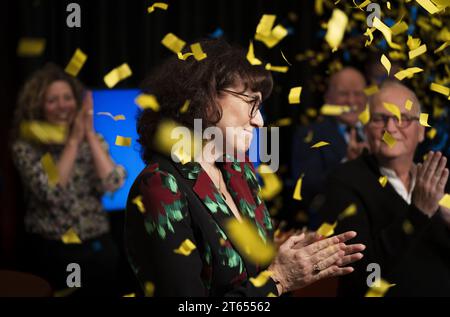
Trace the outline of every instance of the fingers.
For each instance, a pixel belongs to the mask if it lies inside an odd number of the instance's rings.
[[[445,189],[449,175],[449,170],[446,168],[445,168],[442,173],[438,183],[437,185],[437,189],[438,191],[443,193],[445,190]]]
[[[340,276],[348,274],[353,272],[353,268],[351,267],[345,267],[341,268],[336,265],[332,265],[326,269],[321,271],[317,274],[312,277],[316,280],[319,280],[325,278],[335,276]]]
[[[305,238],[305,234],[303,233],[299,235],[294,235],[288,238],[280,247],[280,249],[291,249],[294,245],[298,243]]]
[[[426,182],[430,182],[432,178],[435,174],[436,173],[436,169],[438,165],[442,155],[440,152],[435,152],[437,153],[430,152],[429,156],[428,156],[426,161],[424,164],[424,170],[423,175],[424,179]],[[429,162],[428,163],[428,164],[425,163]]]
[[[315,232],[306,232],[305,234],[304,232],[305,238],[297,243],[292,247],[295,249],[299,249],[311,244],[312,243],[320,240],[321,238],[321,236]]]
[[[343,251],[344,249],[345,254],[348,255],[365,250],[365,248],[366,248],[364,244],[354,244],[350,245],[345,245]]]
[[[340,240],[336,237],[331,237],[326,239],[315,242],[303,248],[303,251],[307,253],[305,254],[312,255],[316,253],[325,248],[334,244],[338,244]]]
[[[356,130],[355,128],[351,128],[350,133],[350,141],[349,143],[355,144],[357,143]]]
[[[334,244],[316,253],[311,256],[310,255],[309,262],[310,260],[312,264],[317,264],[322,261],[332,256],[337,253],[337,252],[342,251],[342,256],[345,255],[345,251],[341,250],[344,248],[340,245],[342,244]]]
[[[340,267],[345,266],[354,262],[358,261],[363,258],[364,255],[361,253],[353,253],[355,254],[346,255],[340,258],[336,263],[336,265]]]
[[[345,242],[356,237],[357,233],[354,231],[349,231],[345,232],[334,237],[338,238],[339,242]]]
[[[319,269],[321,270],[325,270],[337,262],[344,256],[344,252],[340,250],[322,260],[316,263]]]

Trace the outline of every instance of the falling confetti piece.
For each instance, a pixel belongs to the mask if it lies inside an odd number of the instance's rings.
[[[141,109],[147,109],[147,108],[151,109],[156,112],[159,111],[160,107],[158,102],[155,96],[154,95],[146,94],[140,94],[140,95],[136,97],[135,102]]]
[[[66,233],[65,232],[61,238],[61,239],[64,244],[81,244],[82,242],[77,234],[73,228],[70,228]]]
[[[48,179],[48,184],[51,186],[56,186],[59,180],[59,173],[56,165],[50,153],[46,153],[41,159],[41,163],[45,172],[46,172]]]
[[[298,201],[302,200],[301,193],[301,188],[302,186],[303,174],[297,181],[294,191],[293,195],[293,199],[298,200]]]
[[[397,35],[406,32],[408,29],[408,25],[407,23],[403,21],[400,21],[394,25],[390,28],[393,35]]]
[[[378,279],[380,280],[375,281],[366,294],[365,297],[383,297],[388,290],[390,288],[394,286],[395,286],[395,284],[391,284],[389,283],[383,279]]]
[[[130,293],[128,294],[122,296],[124,297],[136,297],[136,294],[134,293]]]
[[[76,77],[87,59],[87,55],[84,53],[78,48],[77,48],[74,54],[65,69],[65,72],[74,77]]]
[[[388,148],[393,148],[395,146],[396,142],[395,138],[387,131],[385,131],[383,135],[383,141],[390,147]]]
[[[254,42],[250,41],[248,52],[246,57],[250,64],[253,65],[260,65],[263,63],[260,60],[255,57],[254,52],[253,43]]]
[[[331,116],[339,116],[350,111],[352,109],[348,106],[344,105],[336,105],[326,104],[321,107],[320,112],[321,114]]]
[[[185,60],[189,57],[195,55],[191,52],[188,52],[184,54],[183,54],[180,52],[178,52],[177,55],[180,60]]]
[[[397,44],[392,42],[392,33],[390,28],[385,25],[382,21],[377,18],[379,17],[374,17],[373,22],[373,27],[374,27],[382,33],[387,42],[390,47],[394,49],[401,50],[401,46]]]
[[[243,257],[255,264],[262,265],[266,265],[270,263],[275,255],[275,249],[271,242],[263,240],[262,236],[259,235],[258,230],[252,222],[247,219],[243,219],[241,222],[234,217],[226,222],[225,227],[228,235],[234,242],[236,248]]]
[[[124,120],[126,120],[125,116],[121,114],[114,116],[109,112],[98,112],[97,115],[101,115],[110,117],[111,118],[115,121]]]
[[[444,50],[444,49],[450,45],[450,41],[446,41],[435,50],[434,51],[435,54],[440,52]]]
[[[155,2],[155,3],[147,8],[147,12],[150,13],[154,12],[155,10],[155,8],[160,8],[158,9],[166,10],[168,9],[168,5],[167,3],[159,2]]]
[[[114,69],[104,76],[104,81],[108,88],[112,88],[119,82],[131,76],[132,72],[127,63],[125,63],[120,66]]]
[[[190,45],[192,53],[193,53],[194,57],[197,61],[200,61],[206,58],[207,56],[207,54],[203,52],[202,48],[200,44],[201,43],[195,43],[191,45]]]
[[[407,99],[405,103],[405,109],[409,111],[412,109],[413,103],[411,100]]]
[[[437,92],[446,96],[448,96],[450,93],[450,88],[446,87],[436,83],[431,83],[430,86],[430,90]]]
[[[426,135],[427,135],[428,138],[432,140],[433,139],[434,139],[437,133],[437,130],[434,128],[433,128],[429,130]]]
[[[276,15],[272,15],[264,14],[261,18],[257,26],[256,30],[256,34],[259,34],[263,36],[270,36],[273,25],[274,24],[276,19]]]
[[[250,277],[249,281],[256,287],[261,287],[266,284],[268,280],[273,273],[269,271],[265,270],[267,271],[262,271],[256,278]]]
[[[389,76],[391,68],[391,63],[387,57],[383,54],[381,58],[381,63],[384,67],[386,69],[388,76]]]
[[[387,176],[380,176],[378,180],[382,187],[385,187],[388,181],[388,180]]]
[[[313,137],[314,134],[312,130],[309,130],[307,134],[303,140],[306,143],[310,143],[312,141]]]
[[[258,173],[262,179],[263,185],[260,189],[259,193],[261,198],[266,201],[270,201],[278,195],[282,191],[283,185],[281,179],[277,175],[268,165],[264,164],[260,164],[257,169]]]
[[[275,21],[276,17],[275,15],[263,15],[257,27],[254,39],[262,42],[269,48],[271,48],[278,44],[285,36],[287,36],[288,32],[282,25],[278,25],[272,29],[272,27]]]
[[[428,120],[429,114],[425,113],[421,113],[419,119],[420,124],[423,126],[428,127],[432,127],[428,124]]]
[[[439,205],[450,209],[450,195],[448,194],[444,194],[444,195],[439,202]]]
[[[328,237],[334,234],[334,230],[337,225],[337,221],[332,224],[326,222],[321,225],[317,231],[318,234],[324,237]]]
[[[405,220],[402,225],[402,228],[405,233],[409,235],[410,235],[414,232],[414,228],[410,221],[409,220]]]
[[[418,67],[411,67],[413,68],[408,68],[404,70],[402,70],[398,72],[394,75],[398,80],[402,80],[405,78],[412,78],[414,74],[418,73],[423,71],[423,69]]]
[[[350,217],[356,215],[357,211],[357,207],[356,204],[353,203],[349,205],[343,212],[339,214],[338,219],[339,221],[348,217]]]
[[[172,33],[167,33],[161,42],[164,46],[176,54],[177,54],[182,51],[182,50],[186,44],[186,42],[185,42]]]
[[[116,136],[115,145],[120,146],[127,146],[127,147],[131,145],[131,138],[129,137],[125,137],[118,135]]]
[[[289,96],[288,95],[289,104],[299,104],[300,102],[300,97],[302,89],[302,87],[298,86],[300,87],[294,87],[290,89]]]
[[[372,85],[364,89],[364,94],[365,92],[366,96],[370,96],[378,92],[379,90],[379,89],[377,85]]]
[[[145,296],[148,297],[153,297],[154,295],[155,287],[154,283],[150,282],[145,282],[144,287]]]
[[[68,133],[68,127],[64,125],[58,125],[49,123],[45,121],[25,121],[20,124],[20,135],[23,139],[40,143],[45,144],[62,144],[66,141]]]
[[[186,100],[183,105],[180,109],[180,113],[186,113],[188,111],[190,103],[190,100]]]
[[[46,40],[43,38],[21,38],[19,41],[17,49],[17,55],[20,57],[37,57],[43,54],[43,53],[45,49]]]
[[[271,292],[267,294],[267,297],[278,297],[278,296]]]
[[[331,17],[329,21],[328,20],[327,32],[325,36],[326,41],[333,50],[337,50],[344,37],[345,32],[348,21],[347,15],[342,11],[338,9],[334,9]]]
[[[185,239],[178,248],[174,250],[174,253],[186,256],[189,256],[192,252],[192,251],[196,249],[196,247],[194,243],[189,239]]]
[[[365,125],[370,121],[370,109],[368,104],[366,104],[365,110],[360,113],[358,117],[358,118],[364,126]]]
[[[273,66],[269,63],[265,65],[265,69],[271,71],[286,73],[288,71],[289,67],[287,66]]]
[[[321,142],[318,142],[311,146],[310,148],[318,148],[329,145],[330,143],[323,141],[319,141]]]
[[[426,44],[424,44],[422,45],[416,49],[409,51],[408,55],[410,60],[416,58],[416,57],[421,55],[425,53],[427,50]]]
[[[427,12],[431,14],[434,14],[440,11],[439,10],[430,0],[416,0],[417,3],[424,8]]]
[[[400,110],[397,105],[391,103],[383,102],[383,104],[384,108],[394,115],[398,120],[400,123],[401,121],[401,114]]]
[[[289,66],[293,66],[292,65],[287,59],[281,50],[280,51],[280,52],[282,56],[282,57],[286,62]]]
[[[136,197],[132,200],[132,203],[136,205],[138,209],[141,213],[145,213],[145,209],[144,205],[142,201],[142,196],[140,195]]]

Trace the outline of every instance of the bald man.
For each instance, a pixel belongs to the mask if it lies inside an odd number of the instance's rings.
[[[398,82],[389,81],[384,83],[377,94],[369,100],[371,120],[365,127],[369,150],[357,159],[343,164],[330,174],[327,184],[325,205],[321,208],[322,221],[333,222],[337,220],[336,232],[355,230],[358,234],[355,243],[363,243],[367,246],[363,260],[354,266],[355,272],[339,281],[339,295],[348,296],[363,296],[377,276],[395,285],[387,291],[386,296],[450,296],[450,210],[439,205],[439,201],[444,195],[449,173],[446,167],[447,159],[440,153],[430,153],[423,163],[415,164],[413,160],[417,145],[424,140],[425,129],[419,122],[420,104],[414,92]],[[389,103],[397,106],[401,114],[401,121],[383,105]],[[352,203],[356,208],[356,214],[346,217],[341,214]],[[387,132],[394,141],[394,144],[387,144],[382,138]],[[412,107],[409,111],[405,106],[407,100],[412,101]],[[387,177],[387,183],[382,185],[379,178]]]
[[[324,100],[326,104],[349,106],[352,110],[337,117],[324,117],[324,119],[309,126],[298,128],[294,135],[292,149],[291,175],[294,182],[304,173],[302,192],[302,207],[307,209],[312,218],[323,200],[323,193],[326,177],[330,171],[337,167],[342,161],[354,159],[360,154],[366,145],[363,141],[362,129],[358,123],[358,115],[364,110],[367,100],[364,91],[366,84],[364,77],[359,71],[351,67],[346,67],[331,76]],[[320,141],[325,141],[331,144],[321,148],[311,149],[310,146]],[[312,140],[305,141],[307,135],[312,135]]]

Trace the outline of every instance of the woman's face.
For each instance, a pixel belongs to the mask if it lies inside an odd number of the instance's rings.
[[[53,124],[70,125],[75,117],[77,105],[71,86],[65,81],[61,80],[57,80],[50,84],[50,85],[47,89],[44,102],[44,116],[46,121]]]
[[[216,125],[221,130],[224,137],[224,143],[228,147],[223,151],[228,150],[227,153],[235,155],[236,151],[244,154],[249,148],[252,140],[254,128],[262,127],[264,122],[261,114],[259,110],[259,106],[263,95],[259,92],[254,92],[250,90],[245,90],[243,85],[238,86],[234,86],[219,92],[218,102],[222,109],[222,117]],[[255,105],[254,113],[254,117],[251,116],[253,105]],[[234,152],[229,153],[230,149]]]

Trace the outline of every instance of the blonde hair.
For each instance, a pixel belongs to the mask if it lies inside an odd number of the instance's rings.
[[[43,107],[45,100],[47,90],[52,83],[56,81],[64,81],[68,83],[72,90],[78,109],[81,109],[84,88],[81,82],[65,73],[60,67],[52,63],[48,63],[43,67],[32,74],[25,83],[20,91],[17,103],[17,107],[15,113],[12,134],[13,141],[19,137],[19,129],[21,122],[25,121],[40,120],[44,120],[44,116]]]

